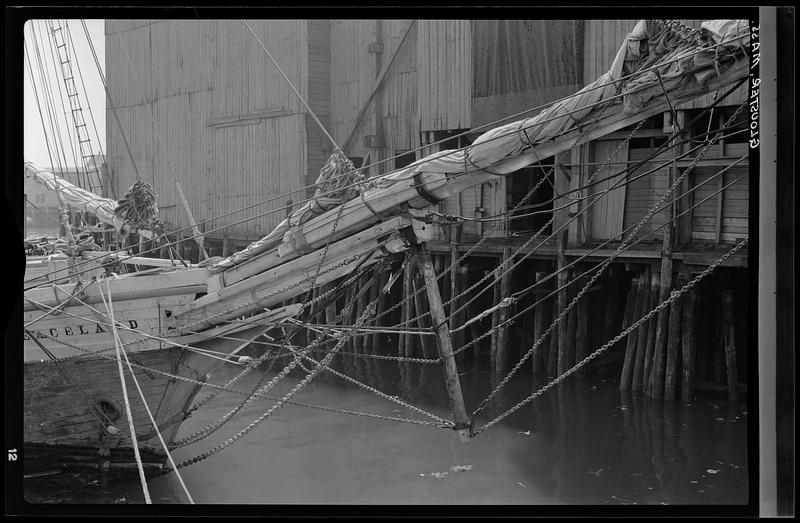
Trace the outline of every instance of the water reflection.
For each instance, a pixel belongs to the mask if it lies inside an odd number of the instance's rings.
[[[230,448],[181,472],[195,500],[201,503],[466,504],[731,504],[747,503],[746,412],[722,399],[701,399],[688,406],[675,402],[658,402],[635,393],[620,393],[613,378],[594,377],[578,380],[570,377],[465,445],[460,442],[455,431],[289,405]],[[443,418],[451,419],[440,366],[359,358],[351,355],[338,358],[335,369]],[[100,473],[82,473],[80,482],[69,474],[25,480],[26,497],[30,502],[85,503],[143,502],[137,477],[99,479]],[[295,397],[298,402],[359,412],[415,419],[428,419],[325,372]],[[521,372],[481,410],[475,425],[483,425],[549,381],[548,376]],[[176,460],[185,460],[228,439],[273,405],[266,400],[254,402],[216,433],[201,442],[175,452]],[[468,410],[473,410],[503,378],[469,362],[459,368]],[[196,431],[242,402],[240,396],[220,395],[183,424],[179,437]],[[185,502],[174,474],[150,481],[151,495],[156,503]],[[279,398],[303,377],[298,375],[277,386],[270,394]],[[225,383],[239,369],[219,369],[211,381]],[[249,390],[260,378],[257,372],[238,383],[239,390]]]

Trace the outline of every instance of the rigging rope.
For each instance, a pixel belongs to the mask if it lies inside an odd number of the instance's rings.
[[[118,357],[120,352],[124,357],[132,379],[140,396],[143,406],[168,459],[172,466],[181,485],[191,504],[195,503],[180,473],[175,468],[175,463],[168,447],[164,440],[157,423],[149,407],[145,396],[136,377],[132,366],[124,347],[121,346],[121,342],[115,325],[112,326]],[[108,302],[103,298],[104,303],[113,319],[113,306],[110,286],[106,280],[108,295]],[[135,437],[132,437],[132,444],[136,450],[137,458],[137,463],[140,468],[140,476],[145,483],[144,487],[146,491],[146,481],[143,476],[143,471],[138,452]],[[125,388],[124,380],[123,382],[123,388]],[[126,399],[126,408],[127,406],[127,397]]]
[[[105,305],[112,320],[112,325],[114,341],[116,346],[116,357],[128,423],[132,448],[138,468],[140,480],[146,504],[152,504],[150,496],[139,450],[131,408],[122,363],[120,341],[116,328],[114,318],[113,306],[110,301],[110,286],[107,280],[105,281],[109,295],[109,300],[108,304],[103,296],[102,288],[98,284],[98,289]]]
[[[499,383],[485,400],[479,406],[473,414],[473,416],[486,407],[491,399],[511,378],[549,334],[552,329],[561,322],[568,313],[591,287],[616,257],[621,253],[623,248],[632,240],[640,229],[664,202],[667,197],[693,169],[712,145],[713,140],[700,152],[687,169],[683,171],[655,204],[636,225],[630,235],[626,236],[616,251],[603,262],[595,273],[564,309],[560,313],[534,344],[526,353],[503,380]],[[744,102],[733,114],[726,125],[733,121],[747,104]]]
[[[562,290],[578,282],[584,277],[599,267],[599,265],[587,270],[570,281],[541,298],[531,305],[520,311],[505,321],[489,329],[483,334],[456,350],[454,354],[461,352],[476,344],[488,336],[494,331],[506,325],[512,324],[514,320]],[[746,176],[747,175],[743,175],[689,208],[678,215],[670,222],[666,222],[649,232],[626,247],[626,250],[641,242],[650,235],[654,234],[671,223],[676,221],[680,217],[713,198]],[[587,257],[603,246],[601,245],[567,265],[561,270],[566,270]],[[622,236],[635,227],[634,224],[614,238]],[[670,202],[659,208],[657,212],[664,209],[674,202]],[[551,279],[557,274],[557,272],[547,276],[543,281]],[[612,240],[607,240],[604,245]]]
[[[687,127],[692,125],[696,121],[700,119],[707,111],[711,110],[725,99],[729,95],[735,91],[746,79],[744,79],[735,85],[724,94],[721,98],[717,100],[708,108],[704,109],[704,111],[689,123]],[[627,171],[634,170],[649,161],[649,159],[654,157],[661,153],[664,149],[668,149],[677,145],[685,142],[685,141],[672,145],[670,145],[675,138],[674,136],[668,139],[650,158],[641,161],[635,166]],[[265,216],[274,212],[284,210],[289,207],[285,207],[275,210],[266,212],[255,216],[251,218],[246,218],[233,223],[218,227],[206,232],[206,234],[235,225],[254,219]],[[277,197],[245,207],[244,208],[226,213],[214,219],[204,221],[203,223],[207,223],[216,219],[227,216],[234,213],[250,209],[250,208],[281,198]],[[383,175],[371,178],[371,181],[387,175]],[[180,242],[172,242],[167,244],[170,246]],[[177,230],[176,232],[185,231],[187,228]],[[151,252],[156,249],[151,249],[145,252]],[[486,141],[498,138],[500,137],[496,137]],[[419,161],[424,163],[424,159]],[[604,180],[598,180],[598,183]],[[356,184],[350,185],[355,187]],[[310,201],[311,199],[305,200]]]

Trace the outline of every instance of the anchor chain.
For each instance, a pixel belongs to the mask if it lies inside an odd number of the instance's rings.
[[[605,260],[584,286],[561,312],[534,344],[488,396],[479,405],[477,409],[473,412],[473,416],[486,407],[499,390],[511,379],[556,326],[560,324],[569,312],[588,291],[614,259],[621,254],[643,226],[661,206],[667,198],[705,155],[721,133],[721,130],[698,154],[689,166],[681,174],[637,224],[628,236],[626,236],[614,253]],[[722,128],[725,128],[732,123],[745,105],[742,103]]]
[[[476,436],[493,426],[528,403],[559,383],[625,337],[642,324],[650,319],[656,314],[696,285],[702,279],[712,272],[740,249],[747,244],[749,238],[745,238],[725,254],[696,276],[679,290],[672,293],[667,298],[645,315],[571,368],[542,387],[533,394],[484,425],[474,430],[472,435]]]
[[[179,463],[175,468],[181,468],[195,464],[212,456],[225,449],[250,432],[256,427],[268,419],[287,401],[303,388],[321,372],[332,360],[335,355],[349,338],[345,334],[331,350],[307,376],[296,385],[282,398],[272,407],[239,432],[227,440],[208,450],[192,458]],[[377,299],[371,302],[366,308],[362,314],[356,321],[356,326],[361,326],[374,311]],[[296,358],[283,370],[287,373],[286,368],[293,367],[300,361]],[[165,469],[166,472],[170,471]]]

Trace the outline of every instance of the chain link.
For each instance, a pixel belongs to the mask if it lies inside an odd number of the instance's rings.
[[[329,366],[326,370],[335,375],[383,398],[393,402],[408,409],[419,413],[438,421],[438,426],[445,428],[453,428],[453,423],[405,402],[398,397],[389,395],[351,377],[339,372]],[[319,364],[316,360],[307,356],[302,356],[314,363]]]
[[[197,463],[210,457],[225,449],[250,432],[256,427],[268,419],[291,398],[319,374],[323,369],[327,368],[335,355],[350,337],[343,335],[331,350],[306,377],[297,384],[282,398],[272,407],[239,432],[220,444],[192,458],[177,464],[175,468],[181,468]],[[370,315],[374,313],[377,299],[370,302],[355,323],[356,327],[362,325]],[[284,370],[288,374],[287,368],[296,366],[300,359],[296,358]]]
[[[740,249],[749,241],[745,238],[680,289],[671,293],[667,298],[641,318],[606,343],[591,354],[531,395],[486,424],[474,430],[472,435],[476,436],[499,422],[503,419],[559,383],[625,337],[642,324],[650,319],[656,314],[696,285],[702,279],[712,272]]]
[[[486,407],[499,390],[506,385],[555,327],[560,324],[569,312],[580,300],[600,277],[608,266],[625,250],[641,228],[661,206],[667,198],[690,172],[705,155],[722,132],[718,131],[712,140],[710,140],[689,165],[660,198],[648,211],[644,217],[639,221],[629,235],[625,237],[614,253],[606,259],[583,287],[526,353],[490,394],[487,398],[482,401],[477,409],[473,412],[473,416]],[[744,106],[743,103],[723,126],[724,129],[734,121]]]

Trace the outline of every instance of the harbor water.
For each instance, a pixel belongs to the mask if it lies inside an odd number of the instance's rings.
[[[330,373],[323,373],[291,399],[306,406],[286,405],[230,447],[179,471],[196,503],[233,504],[471,504],[537,505],[616,504],[684,505],[747,504],[748,498],[746,405],[729,405],[725,396],[697,396],[691,404],[656,401],[635,393],[620,393],[614,372],[580,379],[570,377],[465,444],[452,429],[375,418],[366,415],[431,420]],[[368,385],[443,418],[450,419],[442,373],[439,366],[340,356],[334,367]],[[137,474],[81,470],[24,479],[25,500],[30,503],[144,503],[142,490]],[[513,406],[553,378],[521,370],[481,411],[474,424],[479,427]],[[226,441],[272,407],[274,400],[257,399],[221,428],[203,440],[173,452],[176,462],[187,460]],[[468,362],[459,369],[468,411],[472,412],[501,377]],[[205,427],[242,403],[244,396],[222,393],[184,422],[179,438]],[[148,486],[153,503],[187,503],[187,499],[174,473],[149,480]],[[257,368],[232,387],[245,393],[255,388],[266,370]],[[222,385],[242,370],[231,365],[217,368],[208,379]],[[287,377],[266,394],[278,399],[303,377],[302,373]],[[212,389],[202,390],[196,399],[204,398]]]

